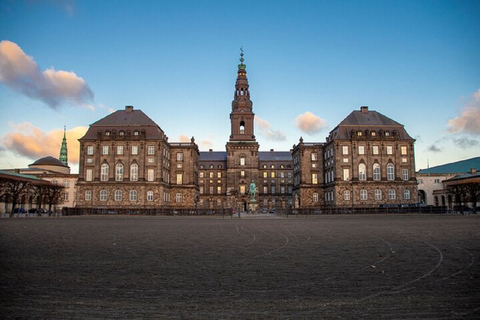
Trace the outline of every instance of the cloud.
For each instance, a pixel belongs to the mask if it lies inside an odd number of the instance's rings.
[[[35,160],[47,156],[52,156],[58,159],[64,132],[63,129],[52,130],[46,133],[29,122],[17,124],[9,123],[13,130],[0,138],[0,149],[4,151],[8,150],[25,157]],[[79,144],[78,139],[82,137],[86,132],[89,127],[76,127],[66,131],[68,154],[68,162],[78,164],[79,160]]]
[[[268,122],[258,116],[255,116],[255,122],[262,136],[266,137],[267,140],[276,141],[286,141],[286,136],[282,131],[278,130],[273,130]]]
[[[83,78],[79,77],[73,72],[58,70],[52,68],[42,71],[31,56],[26,55],[22,49],[14,42],[4,40],[0,42],[0,82],[14,90],[33,99],[39,100],[46,104],[53,109],[56,109],[62,105],[67,103],[71,103],[85,107],[92,108],[89,102],[94,100],[94,96],[93,92]]]
[[[480,88],[472,96],[471,100],[462,108],[460,116],[452,119],[448,120],[447,127],[449,131],[453,133],[462,132],[468,133],[476,135],[480,135]]]
[[[183,143],[187,142],[191,142],[191,138],[189,136],[185,134],[181,134],[178,139],[179,142],[183,142]]]
[[[459,139],[454,139],[454,144],[463,149],[468,149],[474,147],[476,147],[480,145],[480,142],[477,140],[470,139],[466,138],[457,138]]]
[[[441,152],[442,150],[441,148],[435,145],[430,145],[432,146],[429,146],[427,150],[431,152]]]
[[[316,115],[308,111],[303,114],[299,115],[295,120],[296,127],[306,134],[311,135],[318,133],[327,128],[327,122],[323,119]]]
[[[199,142],[198,143],[199,147],[202,151],[203,150],[211,149],[213,146],[214,145],[212,141],[208,140],[203,140]]]

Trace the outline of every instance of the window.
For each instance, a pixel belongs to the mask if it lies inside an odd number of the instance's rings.
[[[182,195],[181,193],[177,193],[176,196],[176,201],[177,203],[181,203],[182,201]]]
[[[69,181],[68,180],[64,180],[63,182],[63,186],[66,188],[70,187],[69,186]]]
[[[92,155],[94,154],[93,147],[94,146],[87,146],[87,155]]]
[[[68,195],[69,195],[66,191],[64,194],[63,192],[63,199],[66,203],[69,199]]]
[[[263,192],[264,194],[268,193],[268,186],[264,186],[263,188]]]
[[[148,169],[147,174],[147,181],[151,181],[150,182],[155,180],[154,171],[154,169]]]
[[[147,191],[147,201],[153,201],[154,197],[153,191]]]
[[[125,130],[124,132],[123,130],[119,132],[120,137],[121,136],[124,136],[125,134]]]
[[[124,151],[124,147],[122,146],[117,146],[117,155],[123,155]]]
[[[182,152],[178,152],[176,155],[177,162],[178,161],[183,161],[183,154]]]
[[[120,190],[116,190],[114,196],[115,201],[122,201],[122,191]]]
[[[357,136],[362,136],[362,131],[357,131]]]
[[[222,173],[221,172],[217,172],[217,178],[221,178],[222,177]]]
[[[408,161],[409,160],[405,157],[402,157],[401,160],[402,163],[407,163]]]
[[[312,173],[312,184],[318,184],[318,174],[316,173]]]
[[[209,178],[213,179],[214,175],[214,172],[212,171],[210,172],[209,173]]]
[[[312,201],[315,203],[319,201],[319,194],[316,192],[314,192],[312,197]]]
[[[408,180],[409,178],[408,169],[402,169],[402,174],[403,180]]]
[[[272,164],[270,167],[271,169],[275,169],[275,165]]]
[[[130,181],[138,181],[138,164],[134,163],[133,163],[130,168]]]
[[[155,153],[155,146],[148,146],[148,155],[154,155]]]
[[[348,146],[342,146],[342,153],[343,155],[347,155],[349,154],[349,150]]]
[[[345,190],[343,194],[343,197],[345,201],[349,201],[350,199],[350,192],[349,190]]]
[[[85,193],[85,201],[91,201],[92,195],[92,191],[90,190],[86,190]]]
[[[264,172],[263,173],[263,178],[268,178],[268,172],[266,171]]]
[[[107,201],[107,190],[101,190],[100,193],[100,201]]]
[[[123,164],[120,163],[116,165],[115,176],[115,180],[118,181],[123,181],[124,168]]]
[[[361,189],[360,192],[360,200],[367,200],[368,196],[367,190],[365,189]]]
[[[276,189],[275,186],[271,186],[271,194],[275,194],[276,193]]]
[[[245,172],[243,169],[240,173],[240,175],[243,179],[245,176]]]
[[[100,180],[103,181],[108,181],[109,169],[109,165],[105,163],[101,165],[101,175]]]
[[[92,181],[93,179],[93,170],[91,169],[86,169],[86,181]]]
[[[137,201],[137,191],[135,190],[130,190],[130,201]]]
[[[215,187],[211,186],[209,188],[209,194],[213,194],[214,188]]]
[[[366,180],[366,165],[364,163],[360,163],[362,164],[359,164],[359,169],[358,167],[359,173],[359,180],[363,180],[362,181]]]
[[[246,190],[246,189],[245,185],[240,185],[240,194],[245,194]]]
[[[372,131],[371,134],[372,137],[376,136],[376,132],[374,131]]]
[[[204,173],[202,170],[200,173],[200,178],[204,178]]]
[[[245,132],[245,125],[244,121],[241,121],[239,130],[240,134],[244,134]],[[242,96],[243,95],[243,91],[241,91]]]
[[[317,161],[317,153],[312,153],[311,156],[311,160],[313,161]]]
[[[375,189],[374,194],[375,200],[382,200],[382,191],[379,189]]]
[[[109,153],[109,146],[103,146],[102,149],[102,154],[104,155],[108,155]]]
[[[132,146],[132,150],[131,154],[134,155],[138,155],[138,146]]]
[[[181,173],[177,173],[176,176],[176,184],[183,184],[183,174]]]
[[[365,146],[361,145],[363,146],[358,146],[358,154],[360,155],[364,155],[365,153]]]
[[[285,194],[285,187],[283,186],[281,186],[281,194]]]
[[[221,186],[217,186],[217,194],[222,194],[222,187]]]
[[[384,133],[386,137],[390,136],[390,132],[389,131],[385,131],[385,133]]]
[[[435,184],[439,184],[440,183],[440,179],[435,179],[434,182]]]
[[[409,200],[410,198],[410,190],[406,189],[404,191],[404,198],[405,200]]]
[[[407,146],[401,146],[401,155],[407,155]]]
[[[245,166],[245,160],[246,160],[244,156],[241,156],[240,159],[240,164],[241,166]]]
[[[349,170],[348,168],[344,168],[343,171],[343,181],[348,181],[350,178],[349,174]]]
[[[386,154],[388,155],[392,155],[393,153],[393,147],[391,146],[386,146]]]
[[[395,176],[394,175],[394,165],[390,163],[387,166],[387,180],[394,180]]]
[[[378,155],[379,153],[379,147],[378,145],[374,145],[373,147],[372,145],[372,154],[374,155]]]
[[[204,187],[202,186],[201,185],[199,190],[200,194],[204,194]]]
[[[376,180],[377,181],[381,179],[380,166],[378,163],[375,163],[373,166],[373,180]]]
[[[395,189],[389,189],[388,194],[389,192],[389,199],[391,200],[395,200],[396,198],[396,193]]]
[[[138,136],[139,135],[139,131],[137,130],[136,130],[133,132],[134,136]]]
[[[275,173],[273,170],[271,173],[271,178],[275,178]]]

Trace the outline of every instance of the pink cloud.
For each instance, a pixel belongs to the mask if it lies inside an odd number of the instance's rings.
[[[286,135],[281,131],[272,129],[269,123],[265,120],[256,115],[255,118],[255,122],[257,126],[259,129],[261,135],[267,138],[267,140],[276,141],[285,141],[286,139]]]
[[[4,150],[9,150],[15,153],[34,160],[47,156],[52,156],[58,159],[64,132],[62,128],[45,132],[31,124],[33,123],[26,122],[25,123],[15,124],[10,123],[13,130],[0,139],[0,144]],[[79,158],[79,144],[78,139],[82,137],[87,131],[88,127],[76,127],[66,131],[68,154],[68,159],[69,163],[78,164]]]
[[[316,115],[308,111],[298,116],[295,121],[296,127],[306,134],[312,135],[318,133],[327,128],[327,122],[323,119]]]
[[[462,108],[460,116],[452,119],[448,120],[447,127],[449,131],[453,133],[462,132],[473,134],[480,134],[480,88],[472,95],[472,99]]]
[[[54,109],[65,103],[72,103],[90,108],[93,107],[88,103],[95,98],[93,92],[83,78],[79,77],[73,72],[58,70],[52,68],[42,71],[31,56],[26,55],[22,49],[14,42],[4,40],[0,42],[0,81],[10,88],[31,98],[42,101],[50,107]]]

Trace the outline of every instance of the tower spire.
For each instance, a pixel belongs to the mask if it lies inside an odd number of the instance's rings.
[[[60,152],[59,160],[66,166],[68,166],[68,154],[66,136],[66,126],[64,126],[64,134],[61,147]]]
[[[243,46],[240,49],[240,63],[238,66],[237,77],[235,87],[234,98],[232,102],[232,111],[230,115],[231,123],[231,130],[230,141],[255,141],[254,128],[254,121],[253,104],[250,98],[249,86],[247,77],[246,66],[244,63],[244,55]]]

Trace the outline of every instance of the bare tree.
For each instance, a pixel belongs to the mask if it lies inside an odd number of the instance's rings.
[[[10,179],[2,179],[2,185],[1,190],[2,188],[3,197],[10,201],[12,204],[11,214],[13,214],[14,210],[22,196],[28,194],[32,185],[32,182],[26,179]]]
[[[64,202],[63,193],[64,195],[65,188],[64,186],[57,184],[50,184],[48,187],[46,195],[46,203],[48,206],[48,211],[52,213],[52,206],[55,206]]]

